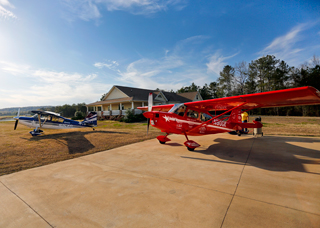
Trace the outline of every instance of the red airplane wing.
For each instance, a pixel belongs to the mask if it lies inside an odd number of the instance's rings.
[[[166,104],[168,105],[164,105],[152,106],[152,111],[160,111],[167,112],[175,105],[173,104]],[[145,107],[140,107],[136,108],[139,109],[143,111],[148,111],[148,106],[143,106]]]
[[[236,106],[241,105],[241,109],[251,109],[258,108],[277,107],[292,106],[305,105],[311,105],[320,104],[320,92],[316,89],[307,85],[306,87],[295,88],[289,89],[266,92],[251,94],[230,97],[213,99],[186,103],[185,102],[186,107],[209,111],[212,110],[227,110]]]

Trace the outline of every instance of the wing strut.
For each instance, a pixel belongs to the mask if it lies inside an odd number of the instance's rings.
[[[194,131],[198,129],[204,125],[208,124],[209,123],[215,119],[220,117],[233,110],[239,108],[244,105],[248,103],[249,102],[245,102],[243,103],[238,105],[232,108],[217,116],[216,116],[209,120],[188,131],[185,133],[189,133]]]

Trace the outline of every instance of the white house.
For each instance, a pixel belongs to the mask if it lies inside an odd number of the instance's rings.
[[[154,105],[169,104],[182,103],[194,101],[203,100],[199,92],[194,92],[182,93],[178,94],[169,92],[152,90],[120,86],[114,85],[110,90],[105,96],[102,101],[98,101],[93,103],[87,104],[87,111],[97,111],[100,118],[108,118],[112,116],[118,116],[125,115],[127,109],[134,109],[135,114],[139,114],[143,111],[137,109],[137,107],[146,106],[148,105],[148,97],[149,93],[153,93],[153,101]]]

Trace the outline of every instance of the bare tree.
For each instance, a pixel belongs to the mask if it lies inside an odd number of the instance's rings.
[[[245,94],[244,89],[245,89],[245,85],[247,81],[248,77],[248,64],[244,61],[241,62],[235,65],[235,76],[234,78],[236,82],[238,85],[239,90],[240,94]]]
[[[320,67],[320,60],[318,56],[314,55],[313,56],[311,60],[310,67],[313,68],[317,66],[318,64]]]

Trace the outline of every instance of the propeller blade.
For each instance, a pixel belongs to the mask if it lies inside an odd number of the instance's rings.
[[[19,120],[17,119],[15,123],[14,130],[16,130],[18,123]]]
[[[153,94],[151,93],[149,93],[148,102],[148,111],[152,111],[153,101]]]
[[[153,101],[153,94],[151,93],[149,93],[148,100],[148,112],[152,111]],[[148,134],[150,123],[150,118],[147,118],[147,122],[148,120],[147,125],[147,136]]]

